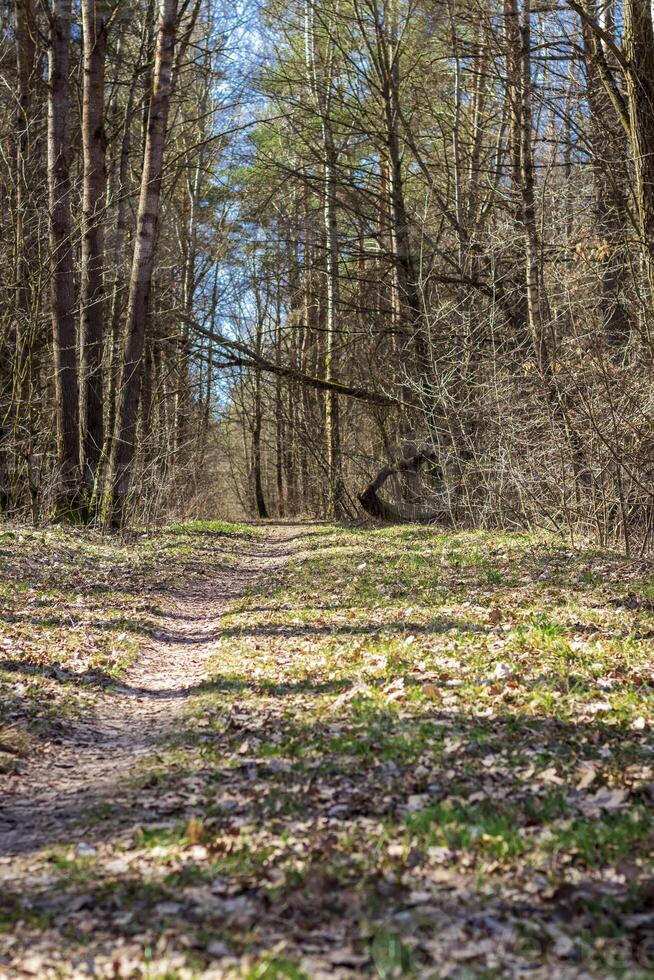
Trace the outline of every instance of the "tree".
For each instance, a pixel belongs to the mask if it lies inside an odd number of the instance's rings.
[[[102,369],[105,335],[104,232],[107,184],[105,157],[104,106],[105,90],[105,63],[109,11],[106,0],[82,0],[83,52],[83,91],[82,114],[83,183],[81,265],[80,376],[81,464],[84,483],[92,491],[98,477],[104,438],[104,414]]]
[[[160,0],[159,17],[141,186],[126,322],[126,339],[118,395],[118,404],[105,504],[108,519],[115,525],[122,522],[133,462],[147,315],[155,252],[157,226],[163,170],[164,150],[170,106],[174,83],[173,66],[177,20],[177,0]]]
[[[76,345],[74,264],[71,211],[70,138],[69,126],[70,108],[70,61],[72,0],[54,0],[48,10],[49,37],[48,48],[48,175],[50,218],[51,306],[53,337],[58,458],[59,504],[63,512],[79,505],[79,470],[78,381]]]

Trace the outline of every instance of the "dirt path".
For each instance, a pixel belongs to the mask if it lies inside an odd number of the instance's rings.
[[[113,804],[120,801],[121,783],[143,756],[153,753],[182,713],[191,691],[204,681],[206,660],[215,652],[221,617],[229,603],[243,594],[255,579],[280,567],[292,551],[297,528],[291,525],[270,529],[265,538],[256,538],[234,566],[211,575],[187,589],[164,596],[165,611],[158,616],[156,630],[120,683],[100,689],[92,716],[68,726],[60,741],[50,745],[42,757],[30,760],[28,768],[15,777],[5,800],[0,800],[0,856],[9,857],[61,841],[75,841],[84,837],[84,813],[105,802]],[[129,791],[127,787],[124,803],[129,804]]]

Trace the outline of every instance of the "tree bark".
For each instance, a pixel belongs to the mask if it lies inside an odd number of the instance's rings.
[[[621,287],[627,272],[624,253],[621,246],[625,233],[625,219],[627,204],[622,181],[627,148],[624,132],[617,122],[611,125],[613,114],[611,102],[605,89],[595,59],[594,39],[589,25],[582,21],[582,32],[584,44],[584,61],[586,76],[586,94],[589,111],[589,137],[593,158],[593,176],[595,196],[595,212],[598,236],[607,243],[606,253],[600,260],[601,290],[601,306],[606,342],[609,348],[620,353],[629,339],[631,326],[628,315],[620,296]]]
[[[384,153],[386,160],[382,162],[382,194],[387,179],[390,208],[390,236],[393,266],[392,309],[403,345],[411,350],[415,363],[421,407],[430,419],[433,413],[433,406],[430,394],[432,366],[428,342],[423,327],[422,305],[418,282],[418,275],[411,242],[405,196],[402,143],[400,134],[401,112],[401,48],[398,5],[397,0],[387,0],[382,11],[375,8],[374,28],[375,38],[373,65],[377,77],[384,118]],[[410,405],[415,402],[415,394],[404,385],[406,403]],[[365,32],[365,22],[359,19],[360,27]],[[400,354],[405,358],[407,351],[401,350]]]
[[[338,370],[335,337],[339,316],[340,301],[339,256],[335,184],[336,152],[331,127],[325,117],[323,121],[323,140],[325,153],[324,170],[324,227],[326,242],[326,323],[325,346],[325,379],[331,382]],[[342,516],[344,494],[341,453],[340,408],[338,397],[334,390],[325,391],[325,415],[328,491],[326,514],[328,518]]]
[[[573,0],[568,0],[568,5],[581,17],[587,32],[588,52],[630,143],[635,179],[635,196],[640,247],[647,274],[650,305],[654,299],[654,114],[651,109],[654,104],[654,26],[650,0],[623,0],[623,42],[621,50],[595,17],[596,7],[592,1],[582,4]],[[604,47],[623,72],[626,84],[626,100],[618,82]]]
[[[390,33],[377,22],[378,30],[377,40],[380,65],[380,77],[386,129],[386,140],[389,165],[389,185],[392,223],[391,228],[397,296],[397,308],[406,313],[403,319],[408,320],[419,360],[424,359],[424,341],[417,332],[421,311],[420,297],[418,292],[416,271],[409,234],[409,226],[405,201],[401,146],[399,129],[400,115],[400,69],[395,6],[391,4],[390,19]]]
[[[80,353],[80,418],[82,457],[82,477],[87,489],[92,490],[97,479],[104,441],[104,418],[102,365],[105,328],[104,277],[104,233],[107,180],[105,160],[104,103],[107,14],[106,0],[82,0],[83,56],[82,144],[84,161],[82,219]]]
[[[254,495],[257,514],[260,519],[265,519],[269,517],[263,491],[261,441],[262,421],[261,388],[259,372],[255,372],[254,415],[252,433],[252,471]]]
[[[59,478],[58,503],[61,511],[76,506],[79,490],[78,384],[76,340],[74,265],[71,216],[70,145],[69,123],[70,95],[69,86],[72,0],[54,0],[49,9],[48,144],[49,228],[51,272],[51,300],[56,396],[56,417]]]
[[[628,67],[626,74],[632,153],[635,168],[636,184],[635,190],[642,251],[646,262],[650,293],[650,301],[654,300],[654,32],[650,0],[624,0],[624,49]]]
[[[14,15],[17,81],[18,85],[15,125],[15,172],[16,202],[15,215],[15,313],[6,335],[6,357],[0,367],[0,390],[7,393],[7,401],[0,402],[0,512],[11,508],[12,502],[12,473],[18,456],[31,460],[33,436],[31,390],[33,385],[35,337],[38,329],[32,309],[32,291],[30,284],[35,241],[33,225],[34,203],[32,184],[34,176],[34,157],[31,131],[33,127],[33,98],[36,70],[36,20],[32,0],[16,0]]]
[[[305,0],[305,60],[312,96],[320,119],[323,157],[323,232],[325,244],[326,289],[324,374],[326,382],[331,382],[337,370],[337,350],[335,339],[339,326],[340,291],[336,183],[338,156],[332,125],[332,97],[335,48],[331,35],[327,40],[327,52],[323,55],[325,64],[319,66],[318,47],[315,19],[315,0]],[[344,491],[342,469],[339,401],[335,390],[327,388],[325,392],[325,428],[327,479],[326,516],[330,518],[343,515],[344,507]]]
[[[30,305],[29,290],[30,262],[30,246],[33,242],[33,237],[26,226],[30,207],[30,166],[31,162],[30,143],[30,127],[32,123],[32,96],[34,84],[36,49],[35,41],[36,23],[32,0],[20,0],[16,3],[15,18],[16,46],[18,82],[17,145],[16,205],[17,217],[16,237],[17,241],[17,281],[18,289],[17,304],[20,318],[24,321],[28,318]],[[20,364],[21,338],[17,337],[17,360]]]
[[[175,43],[177,0],[160,0],[160,8],[150,104],[137,222],[126,322],[126,336],[109,475],[108,499],[106,510],[107,518],[113,526],[122,524],[135,449],[135,440],[148,303],[152,276],[162,179],[164,152],[173,82],[172,68]]]
[[[542,278],[541,246],[536,213],[535,180],[532,146],[532,97],[531,62],[530,0],[523,0],[520,13],[517,0],[504,0],[504,14],[506,49],[506,81],[510,107],[510,146],[512,183],[518,188],[520,199],[520,219],[525,250],[525,284],[529,330],[538,373],[549,383],[552,368],[550,347],[547,335],[549,316],[547,299]]]
[[[143,23],[141,35],[141,52],[133,71],[122,120],[123,135],[121,140],[118,171],[112,197],[118,201],[111,260],[113,271],[109,319],[107,361],[106,372],[108,379],[105,401],[107,409],[104,455],[105,460],[110,459],[115,427],[122,341],[122,318],[124,307],[128,262],[125,256],[129,226],[129,183],[130,157],[132,146],[132,118],[140,75],[140,69],[145,52],[148,27]],[[119,42],[121,46],[125,43],[122,37]]]

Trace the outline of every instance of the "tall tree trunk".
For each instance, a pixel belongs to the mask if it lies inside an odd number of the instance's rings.
[[[192,316],[198,278],[197,273],[198,243],[197,238],[201,180],[204,162],[202,150],[200,151],[192,179],[188,178],[187,187],[189,213],[184,232],[184,245],[185,251],[182,290],[182,302],[185,318],[180,327],[179,335],[176,341],[177,351],[175,360],[177,381],[175,390],[173,444],[172,464],[177,469],[182,462],[182,452],[188,441],[189,412],[188,395],[189,384],[190,340],[188,323]],[[200,113],[206,112],[206,95],[200,101]]]
[[[411,245],[405,200],[400,133],[400,68],[395,13],[394,8],[391,12],[390,32],[380,26],[378,41],[382,97],[384,105],[386,147],[389,164],[389,185],[391,209],[391,228],[396,286],[398,294],[397,304],[409,329],[409,334],[413,335],[416,352],[419,359],[424,359],[423,340],[418,331],[421,309],[416,270]]]
[[[336,155],[330,126],[323,123],[323,135],[325,154],[324,177],[324,227],[326,242],[326,322],[325,345],[325,379],[331,381],[338,375],[337,360],[336,331],[339,320],[340,297],[339,262],[335,184]],[[343,516],[344,495],[340,439],[340,408],[337,395],[328,390],[325,394],[325,417],[328,485],[327,514],[329,518]]]
[[[35,241],[30,219],[34,216],[31,182],[34,178],[31,128],[33,124],[33,95],[36,65],[36,21],[32,0],[16,0],[14,19],[18,92],[16,118],[16,150],[15,169],[16,179],[15,264],[15,312],[7,340],[7,356],[0,368],[0,389],[7,391],[8,401],[0,403],[0,512],[11,507],[12,499],[12,466],[18,456],[31,457],[32,428],[31,419],[32,406],[30,397],[32,384],[34,343],[37,326],[33,313],[30,280]]]
[[[623,349],[630,336],[630,320],[620,296],[622,284],[627,274],[626,259],[622,245],[625,234],[625,217],[628,212],[623,182],[626,144],[623,129],[612,123],[613,111],[610,99],[605,89],[594,58],[594,41],[588,24],[582,22],[586,79],[586,94],[589,111],[589,137],[592,150],[597,234],[607,244],[607,254],[600,259],[601,289],[601,308],[607,345],[618,352]]]
[[[328,49],[319,75],[318,43],[315,20],[315,0],[305,0],[305,59],[312,94],[321,125],[323,161],[323,234],[325,243],[326,271],[325,346],[324,375],[329,382],[335,377],[337,350],[335,336],[339,326],[340,287],[336,187],[336,172],[338,157],[332,126],[331,110],[335,48],[333,36],[326,39]],[[340,426],[338,397],[333,391],[325,391],[325,429],[327,476],[327,493],[326,512],[328,517],[340,516],[345,507],[340,441]]]
[[[511,87],[511,110],[516,116],[512,134],[519,140],[519,155],[513,147],[514,158],[519,161],[519,182],[521,202],[521,220],[525,254],[525,276],[528,324],[537,370],[554,419],[561,425],[568,444],[572,468],[575,475],[575,489],[590,488],[590,475],[585,450],[574,420],[574,395],[570,392],[562,392],[556,376],[556,336],[551,330],[551,316],[548,296],[543,278],[542,244],[537,220],[535,171],[532,145],[533,131],[533,101],[531,63],[531,0],[522,0],[520,12],[517,0],[505,0],[506,62],[507,78],[514,81]]]
[[[398,349],[400,342],[400,330],[399,289],[397,281],[397,269],[394,257],[395,253],[390,206],[390,194],[389,163],[386,155],[380,155],[379,168],[379,212],[377,228],[379,251],[376,263],[376,270],[378,282],[378,313],[380,324],[390,323],[390,356],[394,362],[399,362]]]
[[[110,459],[115,426],[120,367],[122,331],[121,331],[128,263],[125,256],[129,226],[129,182],[130,156],[132,145],[132,118],[140,75],[141,62],[145,57],[147,28],[144,23],[142,30],[140,56],[133,71],[122,121],[123,134],[121,139],[118,171],[112,195],[117,200],[117,211],[111,262],[113,270],[113,281],[111,290],[106,371],[108,379],[105,401],[107,410],[106,415],[104,459]],[[121,37],[120,45],[125,42]]]
[[[519,188],[520,202],[520,215],[525,253],[525,282],[529,330],[537,367],[540,375],[549,383],[551,375],[551,355],[546,332],[548,328],[548,305],[542,278],[541,248],[536,213],[535,180],[532,146],[532,107],[530,1],[523,0],[521,14],[516,0],[504,0],[504,13],[506,48],[506,69],[507,87],[510,103],[510,145],[512,182]]]
[[[154,260],[156,233],[161,190],[165,139],[173,84],[172,70],[175,41],[177,6],[176,0],[161,0],[145,150],[127,314],[125,346],[116,417],[116,428],[110,464],[107,509],[107,518],[115,525],[122,523],[135,449],[135,440],[148,303]]]
[[[284,465],[286,449],[285,442],[285,430],[283,412],[283,393],[281,376],[277,375],[275,379],[275,466],[277,505],[278,516],[283,517],[286,511],[286,503],[284,495]],[[282,338],[282,322],[280,310],[280,281],[278,276],[276,287],[275,345],[275,356],[277,365],[281,365]],[[296,250],[294,249],[290,260],[294,265],[296,261]]]
[[[104,286],[104,231],[107,182],[105,160],[104,103],[107,9],[106,0],[82,0],[83,46],[83,70],[82,138],[84,166],[83,183],[81,277],[80,362],[80,419],[82,454],[82,477],[87,488],[92,489],[97,476],[104,442],[104,419],[102,367],[105,319]]]
[[[587,49],[619,121],[629,140],[635,179],[634,191],[640,247],[647,276],[650,308],[654,300],[654,112],[654,27],[650,0],[623,0],[623,44],[621,50],[612,45],[610,35],[598,22],[596,4],[591,0],[582,5],[574,0],[569,0],[569,4],[581,17],[587,30]],[[615,72],[618,61],[626,83],[626,99]],[[650,324],[648,328],[649,345],[653,347]]]
[[[303,189],[302,221],[303,225],[302,272],[302,311],[303,331],[300,339],[298,357],[300,368],[303,372],[313,368],[312,360],[315,347],[315,335],[311,325],[315,322],[317,312],[314,282],[316,248],[309,185],[305,179]],[[303,512],[310,512],[314,485],[309,474],[309,456],[307,434],[311,427],[313,403],[312,392],[302,384],[296,420],[299,436],[298,442],[299,448],[300,493],[294,509],[300,508]]]
[[[16,341],[16,360],[18,376],[22,375],[22,365],[26,358],[30,332],[28,326],[30,311],[30,253],[34,238],[28,227],[31,200],[30,185],[31,178],[30,127],[33,123],[32,108],[36,51],[35,38],[37,28],[32,0],[20,0],[16,3],[15,24],[18,83],[16,194],[16,257],[17,304],[19,329]]]
[[[199,421],[194,472],[196,485],[196,493],[205,464],[210,429],[214,374],[213,369],[213,340],[209,338],[206,351],[206,374],[204,380],[204,392],[200,396],[202,409]],[[215,331],[218,313],[218,295],[219,267],[216,261],[213,272],[213,278],[211,302],[211,331]]]
[[[650,300],[654,302],[654,30],[650,0],[624,0],[624,49],[628,67],[626,74],[632,151],[636,178],[636,198],[642,251],[646,262],[650,293]]]
[[[542,266],[541,245],[537,222],[534,166],[532,144],[532,105],[530,0],[522,0],[521,42],[522,71],[521,86],[521,180],[523,203],[523,224],[525,233],[527,298],[530,329],[538,366],[542,375],[551,372],[550,352],[547,334],[549,317],[549,308],[542,278]]]
[[[262,415],[261,392],[260,374],[258,370],[255,374],[254,409],[254,413],[252,433],[252,472],[254,496],[258,517],[262,519],[268,518],[268,512],[264,497],[262,475],[261,435],[262,431]]]
[[[412,247],[404,183],[401,129],[402,116],[401,93],[401,61],[402,49],[398,0],[386,0],[383,5],[374,4],[374,46],[370,45],[374,71],[377,77],[384,121],[383,136],[382,189],[387,175],[389,200],[390,236],[393,265],[392,308],[395,319],[400,358],[404,364],[408,354],[413,362],[415,384],[406,383],[406,370],[401,377],[405,405],[408,411],[401,425],[402,433],[410,439],[415,437],[415,421],[412,417],[417,407],[424,416],[436,442],[436,416],[438,412],[432,394],[433,363],[424,324],[417,269]],[[360,28],[364,34],[367,29],[366,23],[358,13]]]
[[[60,508],[66,510],[76,505],[79,489],[78,381],[76,341],[74,263],[70,201],[70,143],[69,124],[70,90],[69,86],[72,0],[54,0],[49,10],[48,176],[49,196],[49,225],[51,274],[51,299],[56,395],[56,414],[59,478],[58,495]]]

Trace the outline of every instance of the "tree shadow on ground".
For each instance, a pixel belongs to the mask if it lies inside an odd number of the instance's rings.
[[[647,735],[614,724],[569,722],[557,718],[517,714],[485,718],[436,709],[406,708],[402,715],[370,705],[364,696],[353,702],[340,704],[335,714],[323,717],[311,724],[297,721],[286,711],[272,714],[256,702],[249,710],[236,702],[235,713],[213,731],[191,725],[174,729],[169,738],[174,747],[201,748],[207,765],[198,760],[157,774],[157,787],[175,789],[181,777],[197,777],[209,787],[243,785],[257,790],[243,802],[263,817],[266,810],[265,793],[268,783],[278,789],[281,772],[283,788],[289,789],[291,779],[301,785],[310,770],[312,789],[302,799],[308,820],[325,814],[331,803],[321,803],[320,783],[346,786],[355,775],[357,784],[349,786],[367,815],[394,814],[406,803],[407,794],[427,793],[434,802],[481,789],[488,800],[532,799],[564,791],[571,804],[580,797],[570,773],[570,783],[563,777],[551,783],[534,781],[533,766],[524,772],[510,763],[513,754],[535,758],[539,767],[557,766],[564,774],[581,760],[594,759],[600,767],[609,754],[614,767],[627,757],[647,759]],[[247,685],[254,693],[294,698],[307,693],[340,693],[350,689],[347,682],[332,681],[318,684],[302,681],[292,683]],[[96,804],[110,803],[118,786],[110,782],[99,788],[86,784],[69,807],[84,819],[84,812]],[[421,759],[426,749],[432,750],[445,738],[456,739],[456,748],[424,774]],[[224,679],[196,686],[194,693],[240,692],[246,686],[236,680]],[[197,813],[198,803],[187,806],[182,792],[176,798],[179,820]],[[650,784],[634,791],[636,799],[650,800]],[[242,740],[255,740],[245,758],[238,755]],[[235,808],[221,814],[219,801],[214,815],[230,822]],[[163,698],[177,692],[161,692]],[[88,827],[92,840],[95,828]]]
[[[135,619],[123,616],[113,617],[92,617],[71,613],[35,615],[30,609],[27,615],[14,614],[4,611],[0,611],[0,620],[10,624],[28,627],[45,628],[43,629],[62,627],[69,629],[91,629],[103,632],[127,632],[141,636],[151,634],[154,627],[152,622],[140,622]]]
[[[583,723],[517,713],[485,717],[408,705],[400,712],[375,708],[361,700],[341,705],[336,713],[305,723],[292,707],[304,690],[301,684],[265,688],[266,694],[290,695],[290,710],[274,711],[236,699],[212,732],[188,722],[171,735],[173,747],[187,750],[128,784],[118,776],[55,801],[40,797],[4,818],[10,853],[24,853],[25,831],[39,823],[44,831],[38,846],[83,840],[86,848],[110,846],[116,834],[119,855],[138,849],[138,863],[118,874],[93,858],[84,877],[68,872],[51,884],[35,881],[19,894],[6,887],[0,907],[6,922],[47,920],[49,941],[64,950],[84,941],[88,909],[94,913],[93,949],[110,948],[125,936],[125,916],[134,935],[146,930],[191,944],[208,962],[210,939],[220,938],[237,956],[248,947],[284,941],[290,950],[331,949],[347,940],[364,956],[354,971],[375,972],[372,938],[387,929],[407,942],[419,966],[452,955],[463,943],[472,950],[470,961],[510,955],[534,963],[547,956],[567,963],[575,942],[590,955],[596,946],[610,952],[619,939],[624,960],[633,965],[647,959],[654,934],[650,856],[654,831],[651,817],[638,824],[617,813],[587,817],[583,808],[591,791],[578,789],[574,772],[581,761],[617,766],[648,757],[646,736],[601,722]],[[181,843],[164,876],[143,850],[144,838],[156,843],[168,835]],[[532,864],[524,858],[533,840],[551,833],[555,842]],[[629,802],[646,810],[651,800],[647,786],[633,786]],[[237,690],[232,681],[217,679],[212,690]],[[433,763],[425,766],[425,754],[436,750]],[[195,837],[184,836],[193,820]]]
[[[321,625],[309,622],[302,626],[282,624],[269,624],[253,626],[241,626],[225,627],[220,629],[220,636],[233,638],[252,637],[264,637],[305,638],[309,636],[347,636],[374,635],[383,636],[418,634],[423,635],[440,634],[455,630],[465,633],[487,634],[492,631],[492,627],[485,627],[478,624],[454,617],[449,618],[439,617],[426,624],[414,622],[385,623],[365,622],[354,624],[336,624],[332,623]]]

